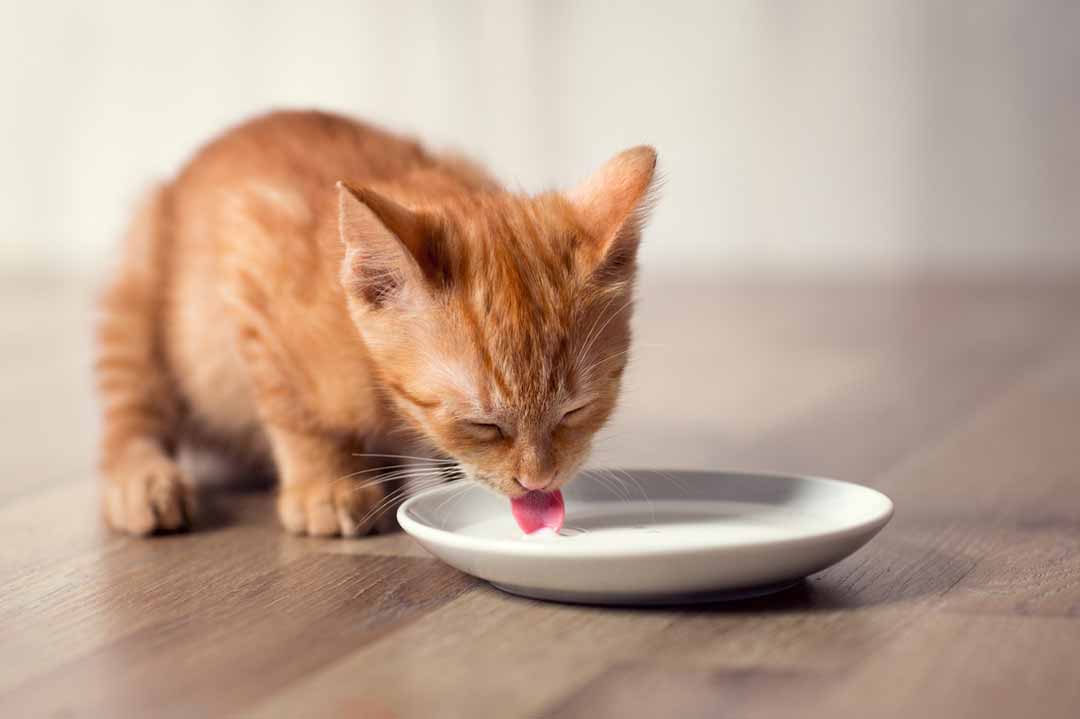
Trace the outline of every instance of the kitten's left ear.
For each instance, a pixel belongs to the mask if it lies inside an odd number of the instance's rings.
[[[648,146],[638,146],[619,153],[566,196],[590,238],[592,246],[591,271],[614,280],[624,279],[632,273],[641,232],[655,201],[656,150]]]
[[[352,187],[339,181],[339,233],[347,252],[342,269],[342,281],[352,296],[364,300],[369,306],[377,308],[406,299],[416,299],[424,295],[429,280],[434,274],[424,223],[417,214],[388,198],[371,190]]]

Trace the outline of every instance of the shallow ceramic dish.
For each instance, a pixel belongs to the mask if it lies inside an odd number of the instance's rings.
[[[759,595],[781,589],[850,555],[873,537],[890,519],[894,505],[884,494],[860,485],[822,478],[734,473],[630,471],[622,483],[582,476],[565,488],[566,520],[560,535],[524,536],[512,518],[508,500],[478,486],[453,483],[413,496],[398,509],[400,526],[436,556],[460,570],[486,580],[504,591],[540,599],[595,604],[640,604],[712,601]]]

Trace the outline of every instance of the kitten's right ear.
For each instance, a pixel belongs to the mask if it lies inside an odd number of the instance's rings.
[[[594,276],[609,282],[625,280],[633,276],[641,230],[647,219],[656,194],[656,151],[650,146],[638,146],[619,153],[566,196],[589,237],[590,256],[586,264]]]
[[[418,258],[423,257],[426,234],[422,221],[414,212],[371,190],[354,188],[343,182],[338,182],[339,206],[339,233],[347,252],[341,270],[341,280],[347,292],[375,309],[385,306],[391,302],[415,298],[423,291],[424,274]]]

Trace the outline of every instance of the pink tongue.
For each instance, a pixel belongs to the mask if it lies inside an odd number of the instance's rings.
[[[511,507],[513,515],[519,526],[525,534],[531,534],[541,529],[547,528],[557,532],[562,527],[565,513],[564,501],[561,492],[557,490],[552,492],[532,491],[520,497],[511,500]]]

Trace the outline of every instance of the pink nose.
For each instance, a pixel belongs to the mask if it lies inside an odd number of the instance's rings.
[[[523,476],[515,478],[518,484],[530,491],[542,490],[548,487],[554,480],[555,476],[553,472],[552,474],[541,475]]]

